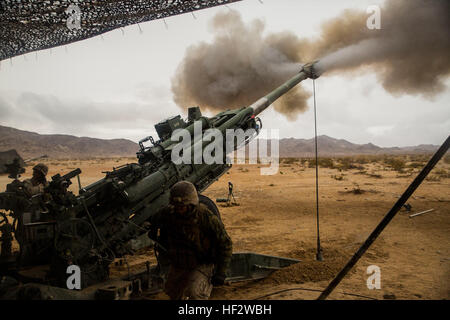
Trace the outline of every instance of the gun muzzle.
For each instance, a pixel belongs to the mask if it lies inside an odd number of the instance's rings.
[[[308,64],[303,65],[301,72],[304,72],[307,76],[307,77],[312,79],[316,79],[320,76],[314,66],[318,61],[318,60],[311,63],[306,63]]]
[[[317,62],[317,61],[305,64],[300,71],[300,72],[264,97],[259,99],[250,106],[254,110],[253,115],[255,116],[259,114],[263,111],[279,98],[299,83],[307,78],[316,79],[320,76],[317,72],[314,66]]]

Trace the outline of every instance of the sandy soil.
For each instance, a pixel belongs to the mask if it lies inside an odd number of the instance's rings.
[[[234,252],[248,251],[299,259],[300,263],[276,272],[264,280],[236,283],[213,289],[211,299],[253,299],[272,293],[284,291],[263,299],[315,299],[320,293],[313,291],[297,290],[296,288],[323,290],[363,242],[415,177],[419,169],[414,169],[411,175],[401,174],[377,163],[364,165],[364,170],[380,177],[370,176],[357,169],[340,172],[336,169],[320,168],[319,174],[320,216],[320,227],[324,258],[323,262],[316,261],[315,170],[297,162],[281,164],[279,173],[272,176],[261,176],[259,165],[236,165],[204,193],[213,199],[227,196],[229,180],[234,184],[234,192],[239,205],[230,207],[219,205],[223,221],[233,241]],[[379,299],[450,299],[450,180],[446,176],[425,181],[408,201],[412,208],[411,212],[402,209],[368,251],[330,296],[329,299],[360,299],[343,293],[359,294]],[[65,173],[79,166],[82,170],[81,181],[84,186],[104,176],[101,172],[135,160],[123,158],[119,159],[46,161],[50,168],[49,176],[58,173]],[[381,270],[381,289],[369,290],[365,282],[369,276],[366,272],[369,265],[378,265]],[[151,249],[126,259],[132,268],[141,267],[146,260],[154,261]],[[433,212],[411,218],[409,214],[433,208]],[[0,191],[4,189],[9,180],[6,176],[0,176]],[[450,165],[441,161],[435,170],[450,170]],[[126,266],[113,267],[112,274],[125,272]],[[167,299],[164,294],[147,297],[153,299]],[[77,190],[75,178],[72,189]],[[334,176],[342,176],[342,180],[336,180]]]

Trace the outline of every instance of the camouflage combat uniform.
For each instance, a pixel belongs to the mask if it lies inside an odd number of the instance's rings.
[[[12,243],[13,239],[12,232],[13,234],[13,229],[12,225],[8,223],[4,223],[1,227],[0,225],[0,231],[2,235],[0,238],[1,245],[0,246],[0,258],[3,258],[10,257],[12,253]]]
[[[23,181],[24,187],[29,197],[33,197],[32,196],[37,194],[44,193],[44,189],[48,186],[48,183],[45,178],[48,172],[48,167],[43,164],[39,164],[33,167],[33,176],[31,179],[27,179]],[[40,177],[38,177],[35,173],[39,173]]]
[[[46,179],[46,176],[48,172],[48,167],[44,164],[40,163],[33,167],[33,176],[31,179],[27,179],[23,181],[23,186],[27,196],[31,198],[36,195],[41,194],[45,197],[42,198],[47,201],[49,195],[45,193],[45,188],[49,185]],[[22,223],[27,223],[41,221],[41,215],[39,210],[35,210],[32,212],[24,212],[22,218]]]
[[[221,221],[203,204],[199,203],[197,198],[197,205],[191,207],[187,217],[178,215],[172,205],[160,212],[152,221],[153,235],[156,229],[160,229],[159,243],[166,248],[167,252],[160,252],[171,262],[165,286],[165,292],[172,299],[178,300],[183,299],[208,299],[212,290],[211,280],[218,276],[224,278],[232,256],[232,243]]]

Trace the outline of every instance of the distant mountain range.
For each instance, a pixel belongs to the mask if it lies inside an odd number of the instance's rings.
[[[364,154],[368,155],[372,154],[416,154],[433,153],[440,147],[436,145],[426,145],[422,144],[417,146],[399,147],[390,147],[386,148],[377,146],[371,143],[363,144],[355,144],[343,139],[337,139],[324,135],[318,136],[318,149],[319,155],[326,156],[335,156]],[[300,157],[311,156],[314,154],[315,150],[314,138],[310,139],[302,139],[288,138],[279,140],[280,157]]]
[[[108,140],[59,134],[45,135],[16,129],[10,127],[0,126],[0,151],[5,151],[14,149],[25,159],[46,155],[51,158],[69,158],[130,157],[134,157],[139,148],[138,144],[126,139],[116,139]],[[432,153],[436,151],[439,146],[433,145],[421,145],[409,147],[400,147],[382,148],[371,143],[365,144],[355,144],[342,139],[337,139],[324,135],[318,137],[318,142],[319,154],[325,156],[334,156],[364,154],[401,154],[424,153]],[[314,139],[302,139],[288,138],[279,140],[280,157],[299,157],[312,156],[314,153]]]
[[[56,134],[42,135],[37,133],[19,130],[11,127],[0,126],[0,151],[6,151],[14,148],[24,159],[46,155],[51,158],[78,158],[125,157],[134,157],[139,148],[138,144],[126,139],[115,139],[109,140]]]

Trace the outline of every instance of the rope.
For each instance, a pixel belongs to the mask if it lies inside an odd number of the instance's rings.
[[[324,260],[323,259],[322,255],[322,251],[320,243],[320,239],[319,218],[319,200],[318,177],[318,156],[317,133],[317,125],[316,102],[316,96],[315,83],[315,79],[313,79],[313,86],[314,108],[314,113],[315,135],[315,153],[316,185],[316,210],[317,238],[317,250],[316,259],[320,261]]]

